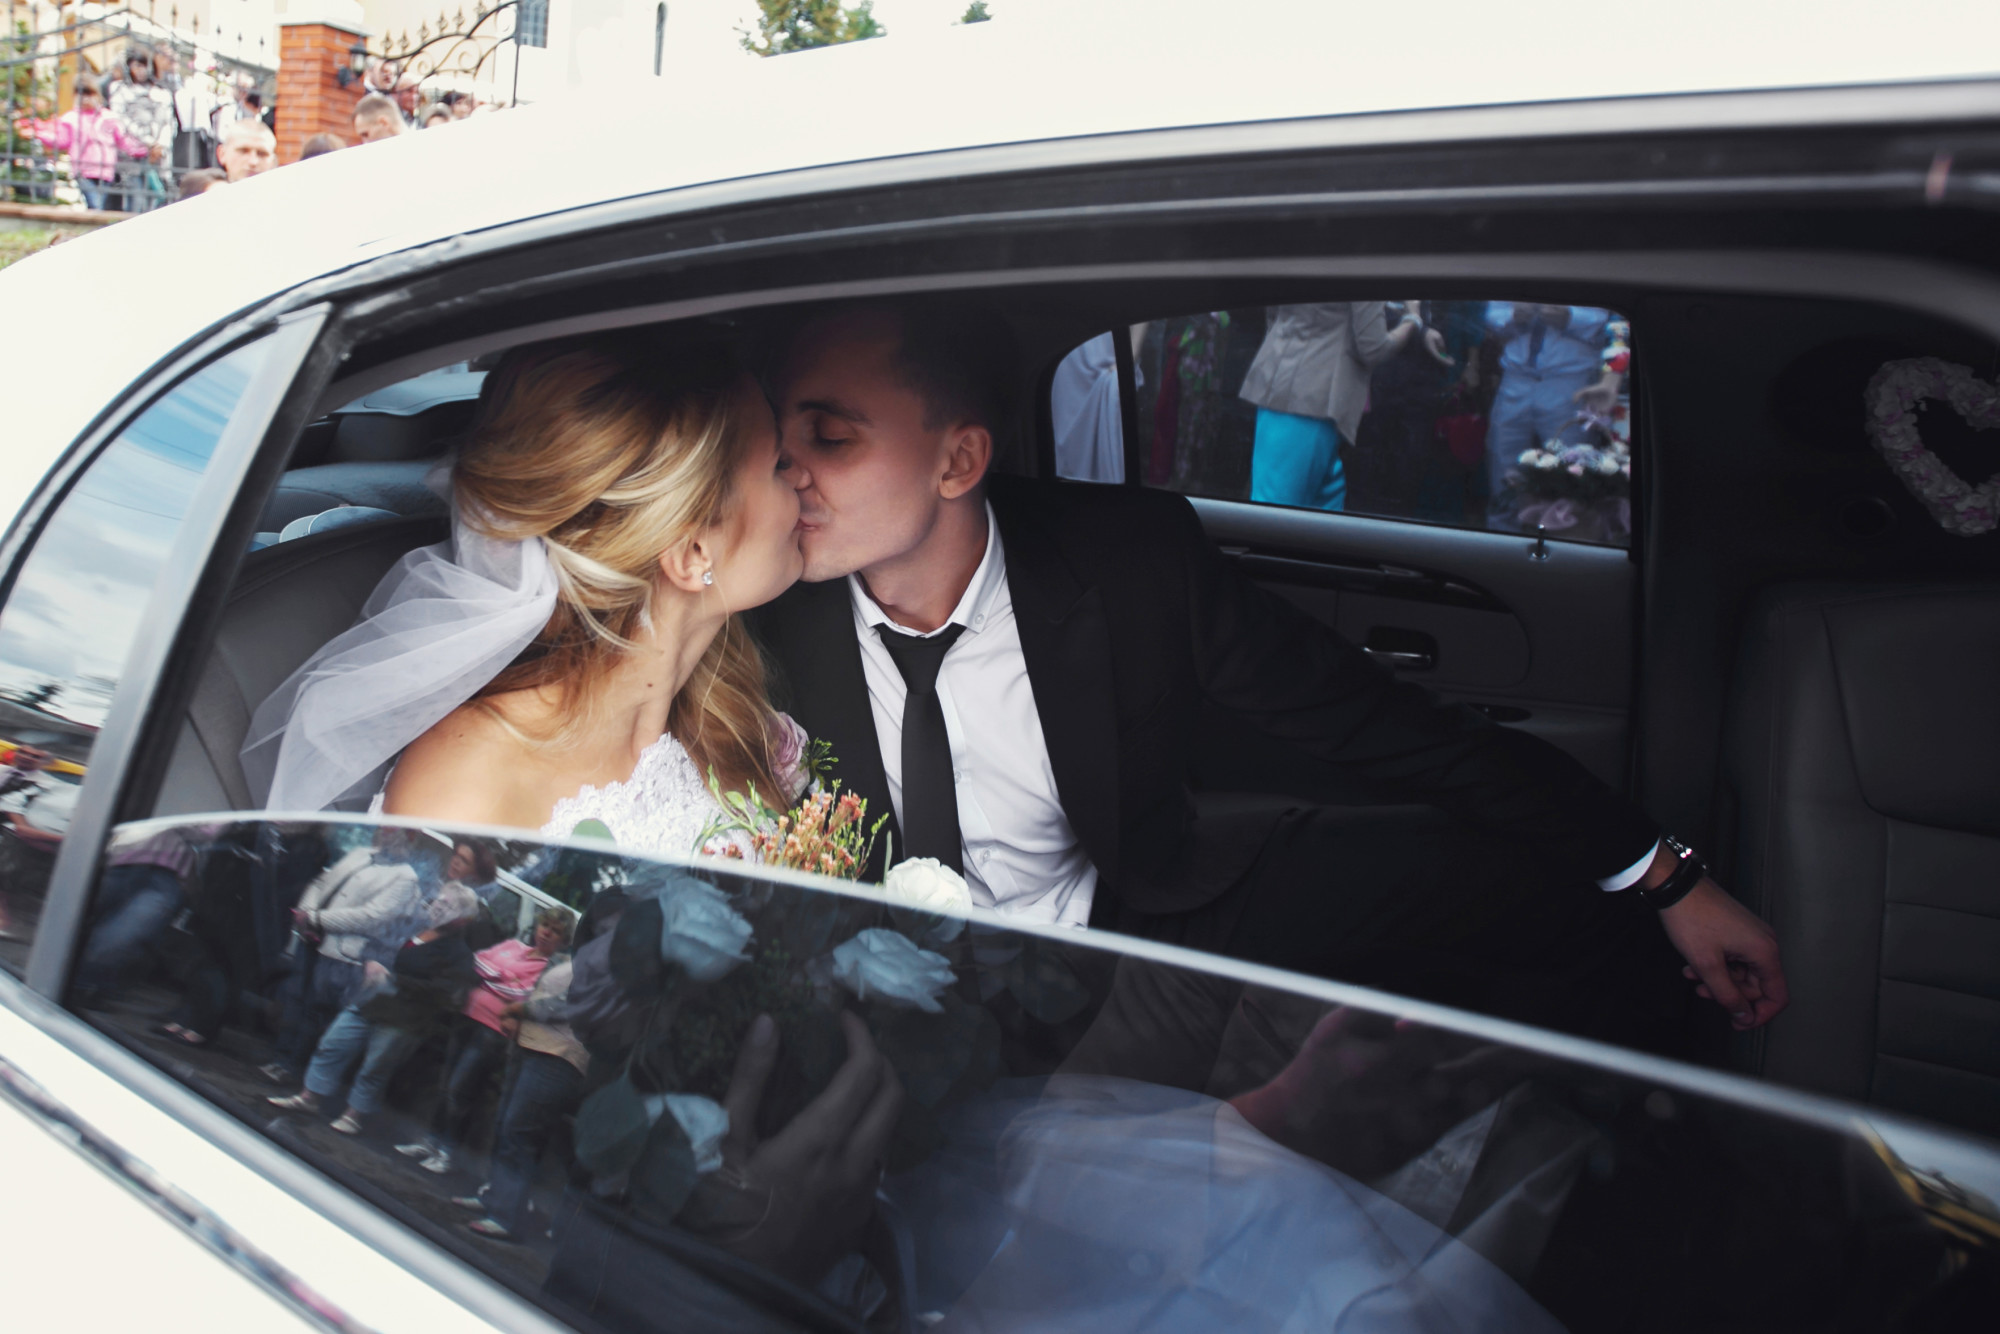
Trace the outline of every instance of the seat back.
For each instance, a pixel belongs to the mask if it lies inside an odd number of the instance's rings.
[[[259,526],[263,531],[278,532],[297,519],[344,506],[371,507],[406,516],[448,515],[448,504],[425,486],[425,478],[435,463],[425,460],[370,463],[349,462],[294,469],[285,474],[267,502]]]
[[[1736,836],[1726,867],[1730,885],[1774,924],[1784,953],[1793,1007],[1762,1033],[1756,1064],[1770,1078],[2000,1136],[2000,587],[1811,585],[1774,588],[1758,599],[1748,620],[1729,728],[1724,787],[1734,805]]]
[[[260,808],[262,794],[251,792],[239,755],[255,708],[321,646],[351,626],[382,576],[409,550],[446,538],[449,526],[442,518],[403,518],[318,533],[252,553],[247,557],[172,755],[156,809],[159,815]]]

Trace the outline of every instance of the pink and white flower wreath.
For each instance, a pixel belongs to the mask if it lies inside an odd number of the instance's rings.
[[[1865,393],[1868,432],[1873,443],[1895,474],[1947,532],[1970,538],[2000,527],[2000,471],[1976,487],[1964,481],[1923,444],[1919,431],[1921,401],[1941,397],[1976,429],[2000,428],[2000,386],[1977,378],[1972,370],[1933,357],[1886,362],[1872,378]]]

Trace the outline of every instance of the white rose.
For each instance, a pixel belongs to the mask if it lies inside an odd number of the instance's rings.
[[[688,1094],[661,1094],[644,1097],[643,1102],[649,1122],[655,1125],[662,1115],[670,1113],[678,1123],[691,1144],[697,1173],[707,1173],[719,1169],[723,1163],[721,1145],[729,1130],[730,1121],[728,1111],[710,1098]]]
[[[919,929],[934,943],[948,942],[957,938],[964,928],[964,919],[956,915],[970,908],[974,902],[964,878],[934,858],[917,858],[896,863],[886,875],[882,888],[887,896],[923,913]]]
[[[664,961],[680,964],[695,981],[710,982],[721,978],[746,959],[744,950],[754,931],[720,891],[700,881],[682,880],[670,885],[660,896],[663,920],[660,955]]]
[[[934,1013],[943,1011],[935,998],[953,983],[954,973],[945,957],[921,948],[897,931],[876,928],[864,930],[832,952],[831,976],[863,1000],[880,999]]]

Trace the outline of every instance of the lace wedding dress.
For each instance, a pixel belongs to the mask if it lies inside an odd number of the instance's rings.
[[[742,830],[719,834],[696,846],[704,830],[726,814],[696,763],[678,740],[668,733],[642,751],[629,778],[600,786],[586,785],[573,795],[559,800],[539,832],[545,838],[606,837],[621,850],[651,856],[730,855],[731,848],[746,861],[758,860],[754,848]],[[788,714],[776,715],[791,738],[785,754],[793,761],[790,773],[780,773],[788,787],[787,800],[796,800],[807,777],[797,760],[805,752],[806,734]],[[382,814],[385,794],[378,792],[371,802],[370,814]]]
[[[621,849],[646,855],[679,857],[701,852],[719,856],[733,844],[745,858],[754,860],[754,849],[741,831],[715,836],[697,848],[702,832],[725,814],[692,757],[672,735],[664,735],[642,752],[629,779],[600,787],[587,785],[572,796],[558,800],[540,833],[549,838],[604,836],[598,831],[579,828],[594,820],[608,830],[611,840]]]

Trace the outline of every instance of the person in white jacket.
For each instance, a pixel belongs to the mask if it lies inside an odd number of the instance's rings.
[[[361,982],[363,963],[398,944],[411,918],[423,907],[419,876],[409,859],[408,830],[381,828],[372,846],[356,849],[336,861],[306,887],[291,914],[295,938],[292,948],[296,967],[277,1044],[277,1059],[263,1070],[275,1082],[290,1082],[299,1078],[323,1030],[352,997]]]

